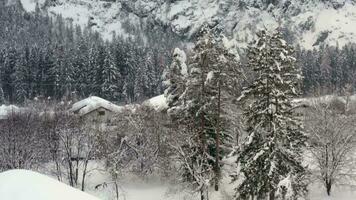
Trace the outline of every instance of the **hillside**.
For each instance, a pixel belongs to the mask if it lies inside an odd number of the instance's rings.
[[[120,0],[114,1],[68,0],[20,0],[27,11],[34,11],[37,1],[43,10],[47,10],[52,14],[59,14],[71,21],[84,26],[88,24],[103,34],[105,38],[110,39],[113,31],[121,35],[128,35],[130,26],[141,27],[149,25],[164,27],[171,27],[176,34],[188,39],[192,38],[203,23],[207,22],[218,29],[223,30],[225,34],[235,39],[240,46],[244,46],[246,42],[251,41],[255,31],[263,27],[274,28],[280,25],[284,30],[287,39],[306,48],[310,49],[323,43],[341,46],[356,39],[356,6],[354,0],[315,0],[311,1],[269,0],[242,0],[238,1],[228,0],[139,0]]]

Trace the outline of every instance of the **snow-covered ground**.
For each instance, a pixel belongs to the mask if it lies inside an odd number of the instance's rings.
[[[355,186],[345,185],[341,186],[336,185],[333,189],[331,196],[327,196],[327,195],[323,186],[320,183],[316,183],[310,187],[310,200],[355,200],[356,198],[356,188]]]
[[[109,180],[108,176],[101,171],[97,171],[89,176],[87,193],[75,189],[48,176],[26,170],[11,170],[6,172],[0,173],[0,199],[3,200],[101,200],[111,200],[115,199],[115,192],[112,185],[99,189],[94,189],[95,185],[102,183]],[[200,200],[199,196],[191,191],[185,191],[179,190],[170,184],[142,182],[137,181],[127,181],[124,183],[119,183],[119,199],[128,200]],[[356,197],[356,186],[344,185],[335,187],[331,196],[328,197],[323,187],[320,183],[315,182],[310,187],[310,200],[354,200]],[[230,178],[226,175],[222,181],[221,190],[217,192],[210,190],[210,200],[230,200],[233,196],[233,185],[230,184]],[[227,165],[223,170],[233,170],[231,165]]]
[[[24,170],[11,170],[1,173],[0,174],[0,199],[3,200],[99,200],[99,199],[69,186],[63,183],[59,182],[54,179],[38,173],[30,171]]]

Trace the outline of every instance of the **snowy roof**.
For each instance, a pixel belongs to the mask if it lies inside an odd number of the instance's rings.
[[[14,105],[1,105],[0,108],[0,119],[6,119],[9,115],[21,112],[23,109],[18,107]]]
[[[118,112],[122,110],[124,108],[109,101],[99,97],[93,96],[87,98],[75,103],[70,110],[70,111],[79,113],[80,116],[85,115],[99,108],[103,108],[113,112]]]
[[[0,174],[0,194],[1,200],[65,200],[63,199],[71,200],[100,200],[92,196],[58,181],[54,179],[38,173],[26,170],[11,170],[1,173]]]
[[[157,111],[162,111],[168,108],[167,100],[166,99],[164,95],[163,94],[158,96],[157,96],[147,100],[143,102],[143,105],[149,106],[150,107]]]

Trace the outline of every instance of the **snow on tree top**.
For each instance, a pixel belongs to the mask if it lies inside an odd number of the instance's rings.
[[[69,186],[56,180],[36,172],[25,170],[10,170],[0,174],[0,192],[1,200],[65,200],[100,200],[92,196]]]
[[[210,82],[214,77],[214,71],[209,71],[211,72],[208,72],[206,80],[206,84]]]
[[[78,102],[74,104],[70,110],[70,111],[74,112],[78,112],[81,116],[89,113],[101,107],[113,112],[119,112],[124,108],[109,101],[99,97],[95,96],[91,96]]]
[[[173,55],[181,64],[181,73],[183,76],[187,76],[188,75],[188,71],[186,63],[187,57],[184,51],[180,50],[179,48],[175,48],[173,54]]]

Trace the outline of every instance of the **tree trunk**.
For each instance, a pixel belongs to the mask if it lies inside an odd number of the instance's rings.
[[[116,196],[116,200],[119,200],[119,190],[117,181],[115,179],[114,185],[115,183],[115,190]]]
[[[220,77],[219,75],[218,88],[218,106],[216,130],[216,139],[215,137],[216,146],[215,171],[215,191],[218,191],[219,189],[219,185],[220,167],[219,161],[220,149],[220,121],[221,103],[221,90]]]
[[[200,129],[200,136],[202,148],[202,154],[205,154],[206,150],[206,146],[205,129],[205,114],[204,112],[200,114],[201,125]],[[201,73],[201,92],[200,101],[203,101],[205,103],[204,97],[205,93],[205,81],[203,71]],[[206,62],[206,54],[204,54],[202,59],[202,63],[203,67],[207,65]]]
[[[269,200],[275,200],[275,191],[273,190],[271,190],[269,194]]]
[[[89,160],[87,160],[89,159],[85,160],[83,172],[82,177],[82,181],[81,190],[84,191],[85,189],[85,180],[87,173],[87,168]]]
[[[330,180],[326,180],[325,183],[327,194],[329,197],[331,195],[332,183],[332,181]]]
[[[75,176],[75,185],[78,185],[79,169],[79,151],[77,154],[77,158],[75,159],[76,165],[75,174],[74,178]]]

